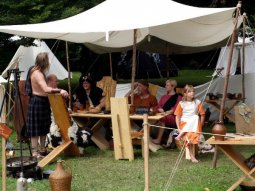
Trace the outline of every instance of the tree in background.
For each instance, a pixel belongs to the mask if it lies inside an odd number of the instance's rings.
[[[53,0],[0,0],[0,25],[23,24],[29,24],[53,21],[66,18],[72,16],[89,9],[102,2],[103,0]],[[92,64],[99,63],[108,63],[109,57],[108,55],[101,55],[99,56],[89,51],[83,44],[69,43],[69,56],[71,67],[76,70],[87,72],[94,68]],[[31,45],[34,39],[24,38],[18,41],[12,42],[9,39],[12,35],[0,33],[0,71],[4,70],[10,61],[17,49],[19,45]],[[183,4],[200,7],[231,7],[236,6],[238,0],[213,0],[209,1],[193,0],[173,0]],[[246,12],[253,26],[254,26],[255,14],[255,6],[253,6],[253,1],[247,1],[243,0],[242,11]],[[57,51],[52,50],[62,64],[66,66],[65,41],[60,41],[57,47]],[[45,40],[50,48],[56,43],[56,40]],[[95,71],[97,74],[99,71]]]
[[[87,1],[81,0],[72,0],[74,1],[66,0],[16,0],[0,0],[0,25],[30,24],[48,22],[66,18],[75,15],[88,9],[98,4],[104,0],[91,0]],[[27,46],[31,45],[34,39],[26,38],[21,38],[21,40],[15,41],[10,41],[9,39],[12,35],[0,33],[0,71],[4,70],[10,61],[17,49],[19,45],[23,45]],[[65,53],[65,48],[60,46],[65,46],[65,43],[59,43],[59,49],[64,51],[64,52],[58,52],[60,55],[60,60],[65,63],[65,59],[61,59]],[[73,57],[79,57],[80,49],[81,45],[77,45],[79,46],[74,48],[74,53],[72,49],[70,49],[71,54],[76,54]],[[54,44],[56,40],[45,40],[49,47]]]

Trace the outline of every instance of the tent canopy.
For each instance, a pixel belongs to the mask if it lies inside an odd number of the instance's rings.
[[[235,43],[233,51],[232,61],[231,62],[230,75],[235,75],[238,66],[242,68],[241,65],[243,62],[243,56],[244,58],[244,69],[243,73],[245,74],[250,73],[255,73],[255,42],[254,42],[251,41],[244,44],[239,42]],[[216,69],[220,69],[221,67],[222,71],[219,73],[224,76],[226,75],[226,71],[229,54],[230,48],[226,46],[221,48],[221,51],[217,62]],[[244,56],[243,54],[242,49],[244,45]],[[215,71],[213,75],[215,75],[218,73],[216,72]]]
[[[174,48],[170,51],[173,53],[181,52],[181,53],[205,50],[212,48],[212,44],[219,46],[219,43],[225,40],[232,32],[234,27],[232,16],[235,8],[199,8],[185,5],[169,0],[108,0],[80,14],[64,19],[52,22],[37,24],[18,25],[6,26],[0,26],[0,32],[35,38],[46,39],[58,39],[78,43],[84,43],[90,48],[99,53],[117,51],[121,48],[128,48],[132,46],[133,42],[133,29],[138,29],[137,43],[140,44],[142,49],[152,49],[154,47],[165,51],[167,43]],[[181,49],[184,47],[190,47],[187,49]]]
[[[22,70],[20,78],[21,80],[25,80],[27,75],[28,69],[35,64],[36,57],[38,53],[43,52],[47,52],[49,57],[50,64],[50,68],[48,72],[48,74],[55,74],[58,78],[60,80],[66,79],[68,77],[68,73],[67,71],[62,65],[49,48],[44,41],[40,41],[36,40],[33,43],[38,46],[32,46],[28,47],[20,46],[13,57],[6,69],[3,71],[2,76],[6,78],[7,76],[7,71],[11,69],[16,69],[18,68],[21,72]]]

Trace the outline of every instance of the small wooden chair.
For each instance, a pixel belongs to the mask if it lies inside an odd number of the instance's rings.
[[[156,97],[157,97],[157,93],[159,86],[154,84],[149,83],[149,88],[148,88],[151,95],[155,96]]]
[[[111,97],[115,97],[116,88],[117,84],[117,82],[110,77],[112,76],[104,76],[101,80],[97,82],[97,87],[101,88],[103,91],[103,96],[105,96],[105,107],[106,111],[110,111],[110,99]]]
[[[115,158],[116,160],[123,159],[129,159],[129,161],[134,160],[133,144],[140,143],[143,149],[143,132],[131,132],[130,118],[129,117],[128,99],[126,97],[124,98],[111,98],[111,108],[112,128],[113,132],[114,150]]]
[[[183,95],[184,91],[184,88],[176,88],[176,93],[180,95]]]

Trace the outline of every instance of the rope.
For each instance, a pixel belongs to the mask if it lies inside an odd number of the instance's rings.
[[[217,75],[212,75],[212,77],[209,84],[203,97],[202,96],[201,104],[203,104],[205,100],[206,96],[207,95],[209,91],[213,81],[215,77],[217,77],[218,74],[219,73],[215,72],[217,73]],[[228,39],[227,43],[224,49],[223,53],[220,58],[219,61],[219,63],[222,62],[223,57],[225,54],[227,46],[227,44],[229,44],[230,39],[231,35]],[[219,69],[216,68],[215,71],[218,71]]]
[[[164,188],[164,191],[167,191],[171,184],[175,174],[178,168],[182,158],[184,154],[185,149],[188,143],[187,141],[185,145],[184,143],[183,145],[180,152],[178,156],[175,164],[172,171],[166,184]]]
[[[202,134],[203,134],[215,136],[220,136],[232,138],[236,138],[235,137],[229,136],[228,135],[216,134],[204,132],[197,132],[195,133]],[[165,127],[163,126],[159,126],[151,124],[149,124],[149,126],[154,127],[161,128],[165,129],[176,130],[176,128]]]

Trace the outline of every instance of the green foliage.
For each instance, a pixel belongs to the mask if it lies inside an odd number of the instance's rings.
[[[176,77],[170,77],[170,79],[174,79],[177,81],[178,85],[178,87],[183,87],[187,84],[192,84],[190,85],[196,86],[207,82],[211,80],[211,75],[213,74],[213,70],[197,70],[188,69],[184,70],[181,70],[179,71],[179,75]],[[163,87],[165,86],[165,81],[168,79],[166,78],[162,78],[158,79],[149,79],[148,81],[151,83],[156,84]],[[122,79],[118,80],[118,83],[129,83],[132,81],[130,80],[120,80]]]

